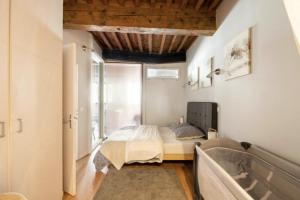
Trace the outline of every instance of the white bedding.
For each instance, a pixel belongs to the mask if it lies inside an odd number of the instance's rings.
[[[120,130],[113,133],[103,144],[100,149],[100,151],[117,169],[121,169],[124,163],[141,162],[162,162],[164,153],[163,150],[163,142],[160,136],[157,126],[141,126],[134,130]]]
[[[206,139],[201,139],[181,140],[177,140],[176,137],[175,133],[168,127],[160,127],[159,130],[160,134],[164,144],[163,143],[164,149],[164,154],[192,154],[194,150],[194,143],[203,141],[202,142]]]

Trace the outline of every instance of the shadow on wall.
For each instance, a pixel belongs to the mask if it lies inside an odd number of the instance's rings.
[[[224,12],[221,13],[226,13],[225,15],[221,17],[217,17],[217,30],[220,27],[226,18],[227,16],[234,7],[237,4],[238,0],[233,0],[229,1],[226,1],[226,3],[225,5],[227,6],[223,6],[222,10],[223,8]],[[221,3],[222,5],[225,1],[224,1]],[[218,10],[217,13],[219,13]]]

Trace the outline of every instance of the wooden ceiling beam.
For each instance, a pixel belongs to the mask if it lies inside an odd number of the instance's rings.
[[[117,35],[117,33],[113,32],[111,33],[119,49],[119,50],[123,50],[122,44],[121,43]]]
[[[134,0],[135,6],[137,6],[137,8],[140,4],[140,0]]]
[[[132,52],[133,50],[129,37],[127,33],[124,34],[127,45],[130,51]]]
[[[111,50],[113,49],[113,48],[109,41],[105,35],[104,33],[100,32],[99,33],[99,34],[101,38],[107,47]]]
[[[104,5],[108,5],[108,0],[102,0],[102,1]]]
[[[172,51],[174,44],[176,40],[176,37],[178,36],[174,35],[173,35],[170,46],[169,45],[168,53],[170,53]]]
[[[139,45],[140,52],[143,52],[143,46],[141,38],[141,35],[140,34],[136,34],[138,42],[138,47]]]
[[[182,0],[182,2],[181,6],[183,9],[186,8],[188,1],[189,0]]]
[[[91,32],[91,35],[92,33],[94,40],[95,38],[96,43],[98,44],[101,49],[104,49],[104,47],[102,43],[100,42],[98,34],[94,33],[96,32]]]
[[[112,32],[125,33],[138,34],[142,34],[169,35],[179,35],[200,36],[212,36],[213,34],[216,30],[196,30],[178,29],[174,29],[154,28],[146,28],[134,27],[114,26],[103,26],[72,24],[64,24],[64,28],[67,29],[82,30],[92,32]]]
[[[118,3],[123,7],[125,4],[125,0],[118,0]]]
[[[67,3],[72,5],[77,4],[77,0],[68,0],[68,2]],[[64,1],[64,3],[65,3],[65,2]]]
[[[210,5],[208,10],[211,11],[214,9],[216,9],[219,4],[221,1],[222,0],[213,0],[211,4]]]
[[[152,51],[152,34],[149,34],[148,37],[148,46],[149,52],[151,55]]]
[[[162,38],[160,45],[159,55],[160,53],[161,55],[164,49],[164,47],[166,36],[166,35],[163,35]]]
[[[179,52],[181,50],[188,38],[188,36],[184,36],[179,46],[176,51],[177,52]]]
[[[195,8],[196,10],[200,10],[200,9],[203,4],[205,0],[198,0],[196,5]]]
[[[165,7],[157,6],[148,6],[150,7],[140,6],[137,10],[137,2],[132,2],[132,6],[125,7],[115,2],[110,2],[105,6],[102,1],[96,1],[92,4],[85,4],[79,3],[75,4],[65,3],[64,8],[64,28],[85,30],[88,31],[115,32],[129,33],[171,35],[192,35],[196,36],[203,35],[212,35],[216,30],[216,19],[214,10],[210,12],[200,8],[204,0],[198,0],[198,10],[191,8],[186,8],[184,12],[181,7],[169,6]]]

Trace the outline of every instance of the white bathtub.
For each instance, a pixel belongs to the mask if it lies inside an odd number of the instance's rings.
[[[208,141],[200,146],[196,146],[195,157],[195,190],[196,192],[195,199],[201,199],[200,193],[205,200],[251,200],[255,199],[264,200],[300,200],[300,167],[296,164],[287,161],[256,146],[252,146],[248,143],[240,143],[227,139],[217,139]]]

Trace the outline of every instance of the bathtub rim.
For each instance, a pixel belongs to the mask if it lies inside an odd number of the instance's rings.
[[[243,200],[253,200],[253,199],[237,182],[221,167],[218,163],[205,153],[206,152],[200,148],[202,147],[196,146],[196,150],[198,155],[197,158],[197,162],[199,162],[199,159],[204,159],[206,163],[214,172],[214,173],[218,178],[224,185],[232,194],[236,199]],[[198,172],[196,178],[198,179]],[[199,182],[198,184],[198,188],[200,186]],[[201,170],[201,166],[198,166],[200,169]],[[201,187],[200,189],[200,195],[201,193]]]
[[[252,144],[250,148],[247,149],[243,148],[241,143],[246,143],[244,142],[238,142],[234,140],[227,138],[220,138],[222,139],[218,139],[206,141],[198,146],[204,151],[209,149],[221,147],[223,148],[227,148],[231,150],[235,150],[240,151],[240,152],[249,154],[261,160],[266,163],[275,167],[283,173],[289,176],[295,180],[300,182],[300,165],[296,163],[286,159],[267,150],[261,147]]]
[[[194,153],[195,154],[194,159],[194,168],[199,168],[198,167],[199,157],[199,152],[203,151],[202,152],[202,156],[206,159],[208,159],[209,163],[210,164],[218,169],[223,173],[221,174],[226,174],[228,180],[235,181],[231,183],[229,183],[242,190],[237,191],[239,192],[244,195],[245,193],[252,199],[253,199],[220,165],[204,151],[213,148],[219,148],[219,147],[237,151],[251,155],[264,162],[269,165],[273,166],[279,170],[283,173],[296,181],[300,181],[300,166],[296,163],[290,161],[270,152],[258,146],[250,144],[250,148],[247,149],[243,147],[241,143],[227,138],[223,138],[221,139],[210,140],[203,143],[196,143]],[[198,171],[194,169],[194,177],[195,197],[200,197],[194,199],[201,199],[201,190],[200,185],[198,182]],[[221,180],[225,186],[227,185]],[[221,178],[218,176],[219,180]],[[197,190],[200,188],[200,191]]]

